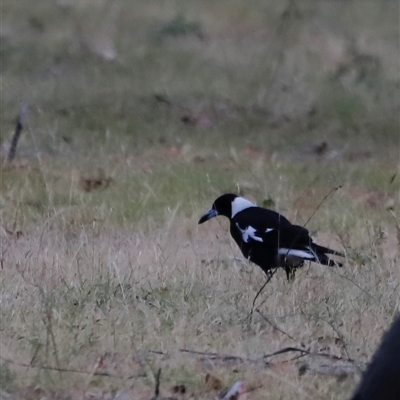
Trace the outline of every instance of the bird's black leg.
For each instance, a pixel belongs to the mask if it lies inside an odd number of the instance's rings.
[[[251,311],[249,315],[249,323],[251,323],[255,305],[256,300],[261,293],[265,287],[269,282],[271,280],[277,269],[276,269],[273,271],[269,270],[266,272],[267,278],[266,282],[263,285],[259,290],[253,300],[252,305]]]
[[[286,265],[285,270],[287,276],[287,280],[290,281],[294,281],[295,277],[296,268],[291,268],[287,266]]]

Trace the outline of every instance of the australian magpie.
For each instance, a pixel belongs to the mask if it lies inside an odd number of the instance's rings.
[[[212,206],[199,220],[199,224],[219,215],[226,216],[230,221],[230,233],[245,257],[260,267],[268,275],[278,267],[284,267],[288,278],[293,277],[295,270],[303,265],[306,260],[330,266],[343,266],[326,255],[330,254],[343,257],[344,255],[328,248],[315,244],[312,240],[307,229],[303,227],[291,224],[285,217],[274,211],[262,208],[247,200],[234,194],[224,194],[215,200]]]

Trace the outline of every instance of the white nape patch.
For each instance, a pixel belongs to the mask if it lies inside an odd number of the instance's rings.
[[[254,207],[256,205],[255,204],[241,197],[236,197],[233,201],[231,205],[231,218],[232,218],[239,212],[250,207]]]
[[[279,248],[278,253],[280,255],[286,256],[287,257],[291,256],[292,257],[298,257],[304,259],[314,259],[315,257],[314,255],[302,250],[291,249],[285,248]]]
[[[273,228],[267,228],[265,232],[268,233],[274,230]]]
[[[242,230],[237,222],[236,225],[241,232],[242,234],[242,238],[245,243],[248,243],[249,239],[250,238],[256,241],[263,242],[262,238],[259,237],[255,235],[256,229],[250,226]]]

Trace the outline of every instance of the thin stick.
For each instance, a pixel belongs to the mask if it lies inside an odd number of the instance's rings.
[[[22,104],[20,111],[16,120],[16,125],[14,134],[11,143],[10,150],[9,148],[8,161],[10,162],[15,158],[17,146],[19,139],[23,129],[23,121],[26,111],[26,106]]]
[[[339,185],[332,188],[324,197],[317,206],[306,222],[303,226],[303,228],[305,228],[325,201],[335,192],[343,186]],[[253,301],[252,308],[250,314],[250,319],[249,324],[252,320],[252,318],[254,310],[255,302],[258,297],[267,284],[271,279],[277,269],[275,269],[269,277],[265,283],[257,293]],[[300,232],[299,232],[293,241],[292,245],[288,250],[286,254],[286,257],[292,249],[296,241],[300,234]],[[279,246],[279,238],[278,240],[278,248]],[[264,303],[262,301],[262,303],[260,305]]]
[[[287,333],[281,329],[276,325],[271,322],[266,316],[261,313],[259,309],[254,310],[269,324],[276,330],[278,331],[289,338],[290,339],[295,341],[295,339]]]
[[[308,351],[304,349],[300,349],[293,347],[288,347],[281,349],[269,354],[264,355],[262,358],[265,359],[272,357],[290,352],[299,352],[306,355],[310,355],[311,353]]]
[[[256,360],[250,359],[232,355],[227,355],[210,352],[204,352],[188,349],[179,349],[179,352],[192,354],[206,357],[210,359],[217,359],[225,361],[232,361],[247,362],[254,363],[258,361]]]
[[[156,382],[155,383],[155,397],[154,395],[153,399],[157,399],[159,396],[160,390],[159,392],[160,387],[161,369],[162,368],[159,368],[157,373],[155,377]]]
[[[354,368],[350,366],[327,365],[312,366],[308,364],[304,364],[300,366],[299,371],[300,376],[308,371],[315,374],[329,375],[338,377],[340,379],[352,374],[355,374],[356,372]]]
[[[331,195],[339,189],[342,188],[342,185],[338,185],[338,186],[333,187],[324,198],[323,198],[314,211],[303,226],[304,229],[310,221],[311,220],[322,205]]]
[[[320,352],[311,352],[310,350],[293,347],[286,347],[265,355],[258,359],[245,358],[237,356],[220,354],[212,352],[204,352],[188,349],[179,349],[179,351],[183,353],[187,353],[201,356],[206,357],[212,359],[217,359],[221,360],[226,361],[234,360],[242,362],[257,363],[273,357],[287,353],[293,352],[300,353],[301,356],[317,356],[326,358],[331,359],[337,361],[345,361],[353,364],[355,360],[349,357],[348,358],[337,356],[331,354]]]
[[[338,336],[342,344],[343,350],[344,348],[345,353],[350,360],[350,355],[348,351],[347,345],[342,334],[331,321],[327,320],[326,320],[323,318],[319,317],[322,321],[326,322]],[[362,372],[360,368],[353,362],[354,367],[361,373]],[[328,312],[328,315],[332,318],[330,311],[328,307],[326,307]]]
[[[343,186],[341,185],[333,187],[330,191],[329,191],[327,195],[324,196],[313,212],[307,220],[303,226],[303,228],[305,228],[326,200],[335,192]],[[301,232],[300,230],[293,241],[292,245],[288,250],[286,254],[286,257],[292,249],[295,243]]]
[[[46,366],[39,366],[23,363],[15,362],[9,359],[4,358],[0,356],[0,359],[4,362],[9,363],[13,365],[21,367],[30,368],[40,369],[59,372],[68,373],[72,373],[88,375],[100,376],[114,378],[123,380],[136,378],[139,377],[146,377],[146,375],[135,375],[124,377],[108,373],[109,372],[96,372],[98,371],[92,372],[58,367]]]
[[[258,291],[256,295],[253,300],[252,305],[251,311],[249,315],[249,323],[251,323],[253,314],[254,313],[255,303],[258,297],[261,293],[262,291],[265,287],[270,281],[276,272],[277,270],[277,268],[276,267],[273,271],[269,271],[269,275],[266,281],[263,285]]]
[[[274,352],[263,356],[262,358],[265,359],[286,353],[291,352],[299,352],[305,355],[316,356],[318,356],[328,358],[334,360],[346,361],[352,363],[352,365],[355,361],[355,360],[351,358],[346,358],[325,353],[316,353],[305,349],[301,349],[294,347],[287,347]]]
[[[55,360],[58,368],[60,368],[60,365],[58,355],[58,349],[56,343],[54,334],[52,326],[52,311],[50,307],[45,311],[47,321],[45,321],[46,326],[47,330],[47,335],[49,335],[53,346]]]

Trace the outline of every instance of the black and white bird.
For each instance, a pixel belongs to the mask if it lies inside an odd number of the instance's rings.
[[[224,194],[215,200],[212,206],[199,220],[199,225],[218,215],[226,216],[230,221],[230,233],[242,252],[244,257],[257,265],[268,275],[279,266],[284,268],[288,278],[293,277],[296,269],[302,267],[305,261],[310,261],[329,266],[342,266],[342,264],[330,259],[327,254],[339,256],[345,255],[325,247],[315,244],[309,235],[308,230],[303,227],[291,224],[285,217],[274,211],[258,207],[253,203],[246,199],[233,194]]]

